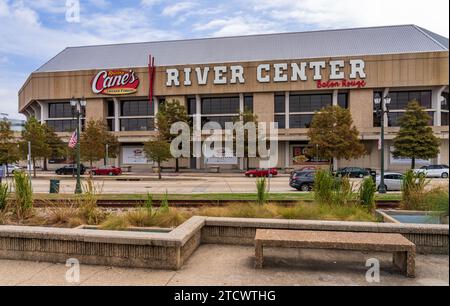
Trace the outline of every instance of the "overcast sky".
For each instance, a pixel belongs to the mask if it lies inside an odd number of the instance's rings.
[[[68,22],[66,16],[66,0],[0,0],[0,113],[8,113],[13,118],[21,118],[17,111],[17,93],[30,73],[68,46],[147,41],[188,38],[241,35],[263,33],[284,32],[384,25],[415,24],[447,37],[449,33],[449,0],[443,0],[317,0],[229,0],[225,1],[213,0],[80,0],[80,22]]]

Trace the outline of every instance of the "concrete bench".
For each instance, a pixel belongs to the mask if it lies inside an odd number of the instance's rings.
[[[360,251],[389,252],[393,252],[393,264],[409,277],[415,278],[415,266],[416,246],[406,238],[399,234],[367,233],[336,232],[314,231],[267,230],[262,229],[258,229],[256,234],[255,241],[256,268],[263,268],[263,247],[274,247],[335,250]]]

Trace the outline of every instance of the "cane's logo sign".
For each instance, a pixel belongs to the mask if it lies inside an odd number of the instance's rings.
[[[123,70],[103,70],[98,73],[92,80],[92,90],[95,94],[116,95],[125,95],[129,94],[136,93],[140,82],[134,71],[132,70],[127,71]]]

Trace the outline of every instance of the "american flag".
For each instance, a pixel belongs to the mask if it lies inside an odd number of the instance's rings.
[[[74,149],[76,147],[77,143],[77,131],[75,131],[72,136],[69,142],[69,148]]]

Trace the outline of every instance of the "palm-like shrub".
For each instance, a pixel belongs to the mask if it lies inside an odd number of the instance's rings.
[[[414,173],[411,169],[404,176],[402,184],[402,208],[408,210],[427,210],[431,208],[428,204],[426,200],[426,196],[425,187],[431,182],[423,175]]]
[[[325,170],[318,170],[315,176],[314,191],[314,197],[316,202],[321,205],[348,205],[356,199],[355,194],[353,191],[353,185],[348,177],[345,177],[338,179],[329,171]]]
[[[31,211],[33,207],[33,194],[32,189],[31,182],[28,175],[22,172],[14,172],[14,185],[15,195],[12,207],[12,211],[15,216],[19,219],[25,218]]]
[[[6,183],[4,184],[0,184],[0,211],[5,209],[6,208],[7,200],[9,196],[9,188],[7,184]]]
[[[256,181],[257,195],[257,204],[262,205],[266,204],[268,199],[267,186],[267,179],[265,178],[261,178]]]
[[[367,211],[372,212],[375,210],[375,199],[376,185],[372,178],[366,178],[362,183],[360,188],[359,191],[359,200],[362,206],[366,208]]]

